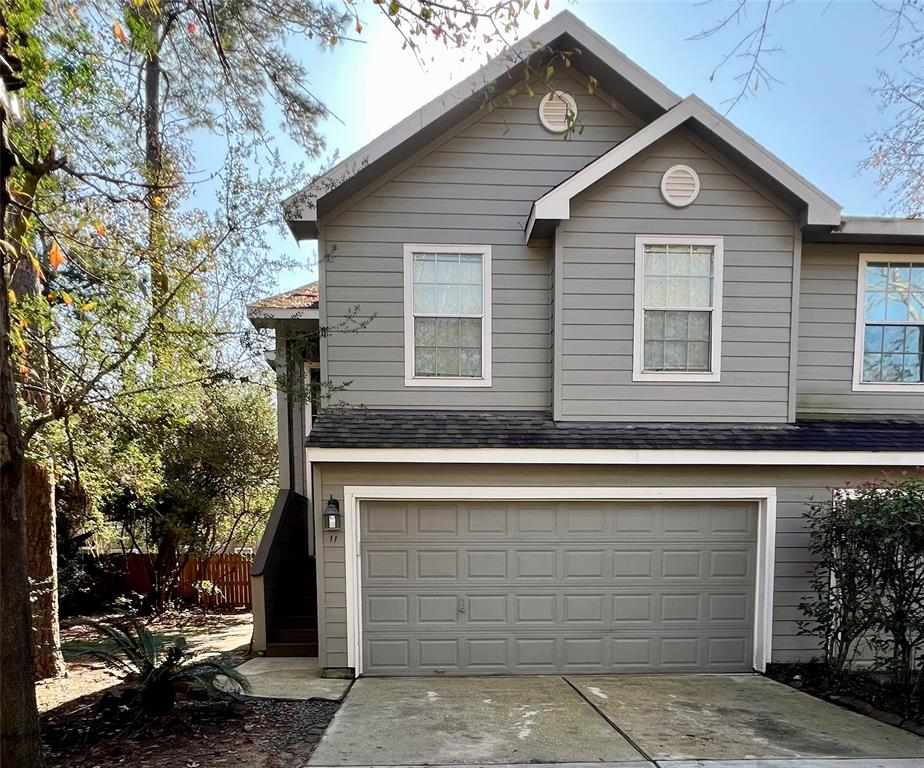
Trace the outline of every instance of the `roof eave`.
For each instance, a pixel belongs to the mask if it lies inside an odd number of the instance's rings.
[[[539,222],[552,222],[553,226],[562,220],[570,218],[570,202],[578,194],[617,169],[662,138],[685,124],[692,123],[713,136],[747,163],[755,167],[804,205],[803,223],[810,226],[835,227],[841,224],[841,206],[744,133],[735,127],[697,97],[690,96],[658,118],[562,182],[533,203],[526,229],[527,241],[545,228]]]
[[[297,321],[319,321],[319,308],[267,308],[254,305],[247,305],[247,318],[256,329],[276,328],[280,323],[289,323]]]
[[[367,178],[378,174],[380,164],[399,147],[412,140],[425,129],[446,120],[456,122],[467,114],[473,114],[482,103],[476,96],[506,76],[512,86],[520,77],[524,62],[537,51],[561,41],[571,41],[588,63],[606,68],[637,92],[652,112],[661,113],[680,102],[680,97],[661,83],[569,12],[565,10],[490,61],[475,73],[419,109],[336,166],[309,187],[289,197],[282,205],[289,210],[298,208],[298,198],[320,187],[325,191],[313,198],[313,205],[305,207],[286,220],[297,240],[318,238],[318,215],[349,196],[349,190],[362,184]]]

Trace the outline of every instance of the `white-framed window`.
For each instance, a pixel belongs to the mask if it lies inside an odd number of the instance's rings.
[[[858,391],[913,392],[924,391],[924,255],[884,254],[861,254],[859,259],[857,297],[853,389]]]
[[[723,241],[722,237],[641,235],[636,237],[633,366],[633,381],[698,382],[718,382],[720,378],[722,314]]]
[[[457,245],[405,244],[404,249],[404,303],[405,385],[428,387],[440,386],[475,387],[491,387],[492,354],[491,345],[491,247],[486,245]]]

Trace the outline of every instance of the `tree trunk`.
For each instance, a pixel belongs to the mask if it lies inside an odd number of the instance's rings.
[[[43,764],[33,672],[29,583],[26,570],[26,528],[23,474],[24,448],[14,379],[8,295],[9,262],[5,249],[0,248],[0,628],[0,765],[21,768],[40,768]],[[4,102],[0,101],[0,241],[5,237],[4,222],[9,201],[7,182],[13,159],[7,148],[7,115]],[[8,55],[5,17],[0,9],[0,58],[6,67],[15,64],[15,58]],[[4,69],[0,73],[5,84],[13,84],[15,73]]]
[[[56,528],[54,485],[51,473],[40,465],[27,459],[25,463],[25,501],[27,524],[27,542],[28,572],[31,584],[34,661],[36,679],[44,679],[64,675],[66,668],[60,648],[57,565]]]

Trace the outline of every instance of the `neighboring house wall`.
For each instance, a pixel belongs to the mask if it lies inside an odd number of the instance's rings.
[[[814,639],[798,634],[799,602],[810,590],[812,559],[808,548],[809,536],[804,515],[809,499],[829,499],[832,488],[880,477],[880,470],[856,468],[703,467],[687,466],[658,467],[528,466],[325,464],[315,466],[315,517],[320,545],[318,578],[321,667],[344,667],[347,663],[345,557],[342,532],[325,534],[319,527],[325,498],[344,499],[344,485],[516,486],[534,488],[539,486],[682,487],[777,487],[777,503],[772,660],[779,662],[808,658],[817,650]]]
[[[561,306],[561,403],[556,418],[575,420],[677,421],[786,421],[788,413],[794,228],[793,215],[687,132],[679,131],[664,138],[631,163],[592,186],[572,202],[572,217],[558,227],[562,245]],[[663,235],[721,236],[724,240],[721,380],[705,383],[633,382],[633,309],[636,235]],[[661,198],[660,183],[665,170],[678,163],[689,165],[700,175],[701,190],[695,202],[684,208],[672,208]]]
[[[919,391],[907,394],[869,391],[853,391],[856,314],[859,257],[861,253],[923,254],[921,248],[806,243],[803,247],[799,336],[797,402],[800,415],[827,414],[846,416],[893,415],[899,416],[924,415],[924,394]]]
[[[345,388],[333,395],[332,402],[379,408],[551,409],[552,387],[550,296],[551,245],[525,246],[523,232],[533,200],[637,130],[635,118],[608,105],[605,95],[589,95],[584,83],[568,79],[557,86],[573,94],[578,102],[578,129],[570,140],[544,130],[537,116],[541,93],[531,97],[524,92],[492,111],[485,110],[444,139],[428,147],[368,191],[321,221],[322,289],[321,318],[332,332],[322,345],[322,369],[335,385]],[[422,243],[493,246],[493,385],[489,388],[405,388],[403,326],[403,244]],[[342,331],[353,308],[358,307],[357,318],[374,316],[366,328],[353,332]]]

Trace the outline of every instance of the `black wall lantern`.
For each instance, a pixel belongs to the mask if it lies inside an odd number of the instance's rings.
[[[325,507],[324,516],[324,529],[328,531],[340,531],[342,524],[339,502],[331,496]]]

